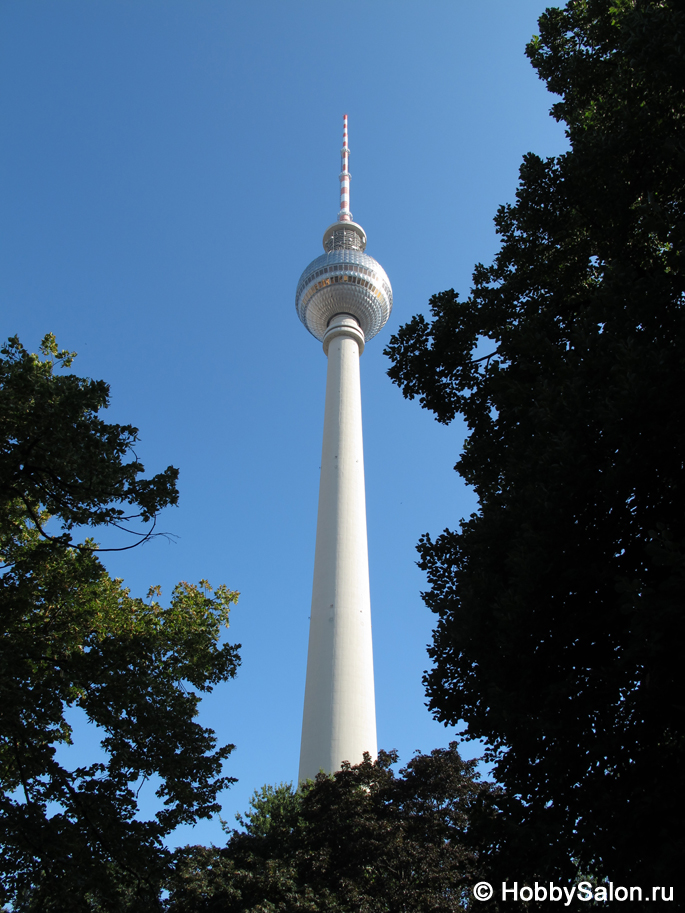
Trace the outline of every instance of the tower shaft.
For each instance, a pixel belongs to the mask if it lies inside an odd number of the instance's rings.
[[[388,277],[378,262],[366,253],[366,234],[350,214],[347,118],[345,114],[340,181],[340,209],[337,222],[327,228],[323,236],[324,255],[312,261],[299,278],[296,294],[296,310],[305,327],[322,343],[328,362],[314,575],[299,773],[300,782],[313,778],[322,770],[329,774],[340,769],[343,762],[360,763],[366,751],[375,759],[377,752],[364,473],[359,362],[365,343],[382,329],[392,310],[392,291]]]
[[[328,773],[340,769],[342,761],[360,762],[365,751],[375,758],[377,752],[363,451],[359,358],[364,346],[364,335],[355,319],[344,313],[332,318],[323,341],[328,361],[314,575],[299,776],[300,781],[315,777],[321,768]]]

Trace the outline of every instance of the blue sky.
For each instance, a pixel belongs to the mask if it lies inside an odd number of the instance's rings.
[[[225,769],[240,781],[223,795],[223,817],[230,823],[261,784],[292,780],[297,774],[314,550],[326,363],[320,344],[300,324],[293,305],[299,273],[322,251],[320,236],[337,215],[342,114],[350,115],[351,212],[368,234],[368,252],[384,266],[394,287],[394,311],[384,331],[368,345],[361,361],[379,746],[398,749],[402,758],[446,744],[454,736],[429,716],[421,683],[433,619],[419,597],[426,580],[416,566],[415,542],[424,531],[438,533],[475,509],[475,500],[452,469],[464,440],[464,425],[441,426],[389,382],[383,347],[400,325],[427,307],[430,295],[451,287],[466,296],[474,263],[490,261],[498,245],[491,220],[499,204],[513,200],[521,157],[527,151],[553,156],[567,148],[563,130],[547,113],[552,101],[523,53],[546,3],[536,0],[458,0],[247,3],[204,0],[2,0],[0,15],[0,336],[17,335],[33,351],[47,330],[78,355],[73,370],[111,383],[110,419],[140,427],[139,455],[151,474],[171,463],[180,468],[181,505],[162,514],[160,527],[178,538],[107,556],[104,563],[139,596],[158,583],[167,597],[176,581],[206,579],[242,591],[228,637],[243,644],[240,675],[204,701],[201,720],[237,746]],[[179,831],[173,843],[222,841],[217,820]],[[81,726],[76,734],[87,750],[94,736]]]

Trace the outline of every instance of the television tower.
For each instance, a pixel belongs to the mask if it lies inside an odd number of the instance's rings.
[[[340,211],[337,219],[323,234],[324,254],[311,262],[301,275],[296,292],[296,310],[305,327],[321,342],[328,361],[313,588],[299,774],[299,782],[314,778],[320,770],[330,773],[340,769],[342,762],[359,763],[365,751],[376,757],[377,749],[363,454],[359,358],[367,341],[381,331],[392,310],[392,289],[384,269],[365,252],[366,234],[350,213],[350,184],[347,118],[345,114],[340,181]]]

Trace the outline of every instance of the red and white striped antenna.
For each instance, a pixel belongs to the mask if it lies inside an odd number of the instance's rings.
[[[349,149],[348,142],[348,115],[344,114],[343,139],[343,144],[341,153],[340,194],[340,211],[338,215],[338,221],[352,221],[352,215],[350,211],[350,174],[348,168]]]

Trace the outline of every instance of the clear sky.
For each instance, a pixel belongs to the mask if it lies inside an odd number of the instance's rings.
[[[349,114],[352,213],[368,234],[368,252],[384,266],[394,287],[394,310],[384,331],[368,345],[361,360],[371,584],[379,746],[399,749],[402,761],[453,739],[427,712],[421,680],[433,619],[419,597],[426,580],[415,564],[418,536],[454,526],[477,505],[453,469],[465,436],[462,423],[441,427],[415,402],[407,402],[389,381],[383,347],[401,324],[426,308],[431,294],[453,287],[465,297],[475,262],[490,262],[497,245],[492,219],[498,205],[513,200],[521,157],[527,150],[551,156],[567,148],[562,128],[547,114],[552,101],[523,53],[546,3],[541,0],[379,0],[256,2],[197,0],[1,0],[0,16],[0,337],[16,334],[33,351],[48,330],[78,355],[73,371],[111,383],[110,419],[140,427],[139,455],[151,475],[171,463],[180,468],[180,506],[163,513],[159,527],[177,537],[105,557],[106,566],[139,596],[158,583],[167,597],[177,580],[222,582],[242,593],[228,636],[243,645],[239,676],[203,701],[201,720],[237,746],[225,769],[240,781],[223,795],[223,817],[231,824],[255,788],[297,776],[314,550],[326,364],[320,344],[300,325],[293,299],[299,273],[320,253],[322,232],[337,217],[342,114]],[[222,841],[220,825],[216,821],[180,830],[173,843]],[[95,735],[79,725],[76,735],[88,748]]]

